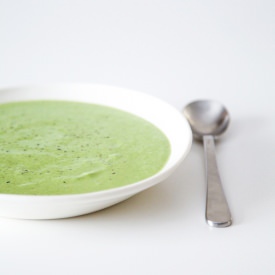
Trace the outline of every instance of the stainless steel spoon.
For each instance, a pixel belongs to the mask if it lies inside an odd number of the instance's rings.
[[[222,187],[217,165],[215,153],[215,146],[214,139],[223,133],[228,127],[230,118],[227,109],[216,101],[202,100],[198,100],[189,104],[184,108],[183,113],[189,122],[195,138],[204,142],[205,164],[207,180],[206,216],[206,220],[209,225],[215,227],[226,227],[232,225],[232,220],[230,212]]]

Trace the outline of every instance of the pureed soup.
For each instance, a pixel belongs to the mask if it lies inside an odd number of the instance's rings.
[[[146,120],[126,112],[109,107],[86,103],[63,101],[23,101],[19,102],[0,104],[0,112],[1,116],[0,125],[0,150],[1,154],[0,171],[0,193],[9,194],[54,195],[87,193],[127,185],[149,177],[156,173],[165,165],[170,153],[170,145],[166,136],[156,127]]]

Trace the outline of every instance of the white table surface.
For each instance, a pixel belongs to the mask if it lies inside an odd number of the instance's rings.
[[[99,83],[133,89],[159,97],[179,109],[193,99],[208,98],[221,101],[229,108],[232,118],[230,129],[217,146],[218,161],[226,195],[231,208],[234,221],[233,226],[223,229],[208,228],[204,220],[205,196],[205,183],[202,145],[194,142],[191,153],[173,175],[162,183],[118,205],[96,213],[72,219],[45,221],[16,220],[0,218],[0,274],[211,274],[275,274],[275,169],[274,165],[275,147],[275,4],[274,0],[248,1],[182,1],[122,0],[118,1],[94,0],[63,1],[59,0],[39,1],[1,0],[0,8],[0,87],[58,82],[76,82]]]

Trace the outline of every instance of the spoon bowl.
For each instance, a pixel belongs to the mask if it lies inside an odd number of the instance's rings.
[[[216,101],[203,100],[199,100],[193,102],[186,106],[184,110],[184,114],[188,120],[192,129],[194,136],[197,139],[202,140],[204,135],[211,135],[216,137],[224,133],[227,128],[229,124],[230,118],[229,114],[227,110],[223,105]]]

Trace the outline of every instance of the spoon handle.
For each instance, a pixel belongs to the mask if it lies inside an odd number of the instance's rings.
[[[206,211],[206,220],[209,225],[215,227],[226,227],[232,225],[232,220],[229,208],[222,188],[221,180],[219,174],[218,169],[215,152],[215,145],[213,136],[209,135],[203,137],[205,160],[205,164],[207,180],[207,188]]]

